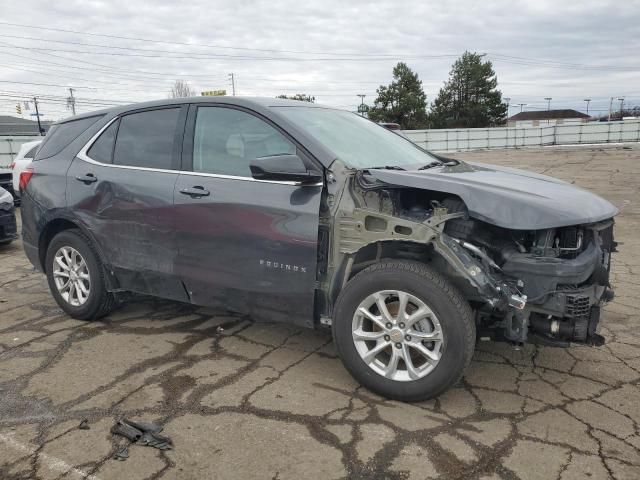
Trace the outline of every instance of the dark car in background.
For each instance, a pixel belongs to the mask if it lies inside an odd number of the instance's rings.
[[[6,190],[0,186],[0,246],[8,244],[17,238],[17,230],[13,196]]]
[[[75,318],[96,320],[112,311],[120,292],[137,292],[199,305],[218,306],[263,320],[272,320],[319,328],[331,326],[336,348],[347,369],[367,388],[394,399],[417,400],[435,396],[460,379],[473,354],[477,335],[508,341],[518,346],[530,340],[563,347],[572,342],[601,344],[597,331],[601,304],[612,296],[608,278],[611,254],[615,249],[612,221],[618,210],[606,200],[565,182],[521,170],[459,161],[432,155],[399,135],[355,114],[303,102],[223,97],[167,100],[110,109],[74,117],[54,125],[30,165],[21,175],[23,242],[28,259],[46,274],[52,294],[63,310]]]

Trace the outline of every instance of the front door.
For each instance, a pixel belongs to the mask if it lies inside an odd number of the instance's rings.
[[[276,127],[251,112],[226,106],[191,106],[183,151],[183,170],[177,180],[174,196],[176,208],[178,250],[175,269],[182,277],[193,303],[218,306],[249,314],[255,318],[292,322],[305,325],[312,325],[316,272],[319,213],[322,185],[302,186],[292,182],[254,180],[248,167],[251,160],[262,156],[297,153],[303,155],[292,140]]]
[[[71,165],[67,178],[67,203],[93,235],[118,279],[123,289],[179,300],[189,301],[180,280],[173,272],[176,244],[173,217],[173,193],[178,174],[184,126],[188,105],[143,110],[125,115],[112,122],[86,151],[81,152]]]

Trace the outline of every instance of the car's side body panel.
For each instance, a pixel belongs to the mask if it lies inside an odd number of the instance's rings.
[[[101,249],[111,272],[115,275],[120,289],[184,301],[188,299],[179,277],[174,274],[174,261],[176,249],[176,238],[174,223],[173,189],[178,177],[179,160],[187,106],[183,106],[174,134],[175,138],[172,164],[174,168],[157,169],[98,162],[89,156],[91,144],[117,117],[104,124],[91,141],[79,152],[69,169],[67,176],[67,209],[74,213],[76,219],[90,231]],[[133,112],[154,112],[153,108]]]
[[[176,272],[183,280],[193,303],[204,305],[222,305],[239,312],[250,314],[255,318],[284,321],[312,326],[318,240],[318,219],[322,186],[301,186],[200,175],[181,174],[176,185],[175,229],[177,233]],[[180,194],[180,189],[201,186],[210,192],[209,197],[193,198]]]
[[[197,112],[202,107],[215,115],[214,111],[230,113],[229,105],[212,104],[192,105],[187,122],[182,153],[182,170],[177,182],[174,195],[177,248],[175,262],[176,273],[182,278],[192,302],[203,305],[219,305],[243,313],[251,314],[253,318],[290,322],[313,327],[319,216],[323,184],[301,185],[294,182],[256,180],[250,177],[197,172],[193,167],[194,136]],[[235,107],[235,114],[257,121],[296,146],[296,140],[256,111]],[[183,191],[195,188],[209,193],[203,196],[189,196]],[[320,169],[298,143],[298,152],[309,163]],[[216,153],[211,150],[207,156],[215,161]]]

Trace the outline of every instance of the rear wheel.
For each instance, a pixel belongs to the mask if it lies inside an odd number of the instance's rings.
[[[367,388],[386,397],[407,401],[417,401],[434,397],[459,380],[471,359],[475,343],[475,327],[470,307],[458,291],[443,277],[422,263],[390,260],[365,269],[348,282],[336,304],[333,327],[334,339],[339,354],[350,373]]]
[[[107,291],[102,264],[89,239],[79,230],[74,229],[61,232],[52,239],[47,249],[46,262],[46,273],[50,289],[57,303],[66,313],[75,318],[85,320],[92,320],[100,318],[110,312],[115,307],[115,299],[113,294]]]

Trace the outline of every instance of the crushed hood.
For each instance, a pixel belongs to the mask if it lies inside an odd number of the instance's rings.
[[[535,230],[565,226],[591,223],[611,218],[618,213],[618,209],[609,202],[590,192],[563,181],[523,170],[486,164],[462,162],[454,166],[439,166],[424,170],[393,170],[371,169],[369,174],[378,180],[390,184],[454,194],[464,201],[471,217],[505,228],[521,230]]]

